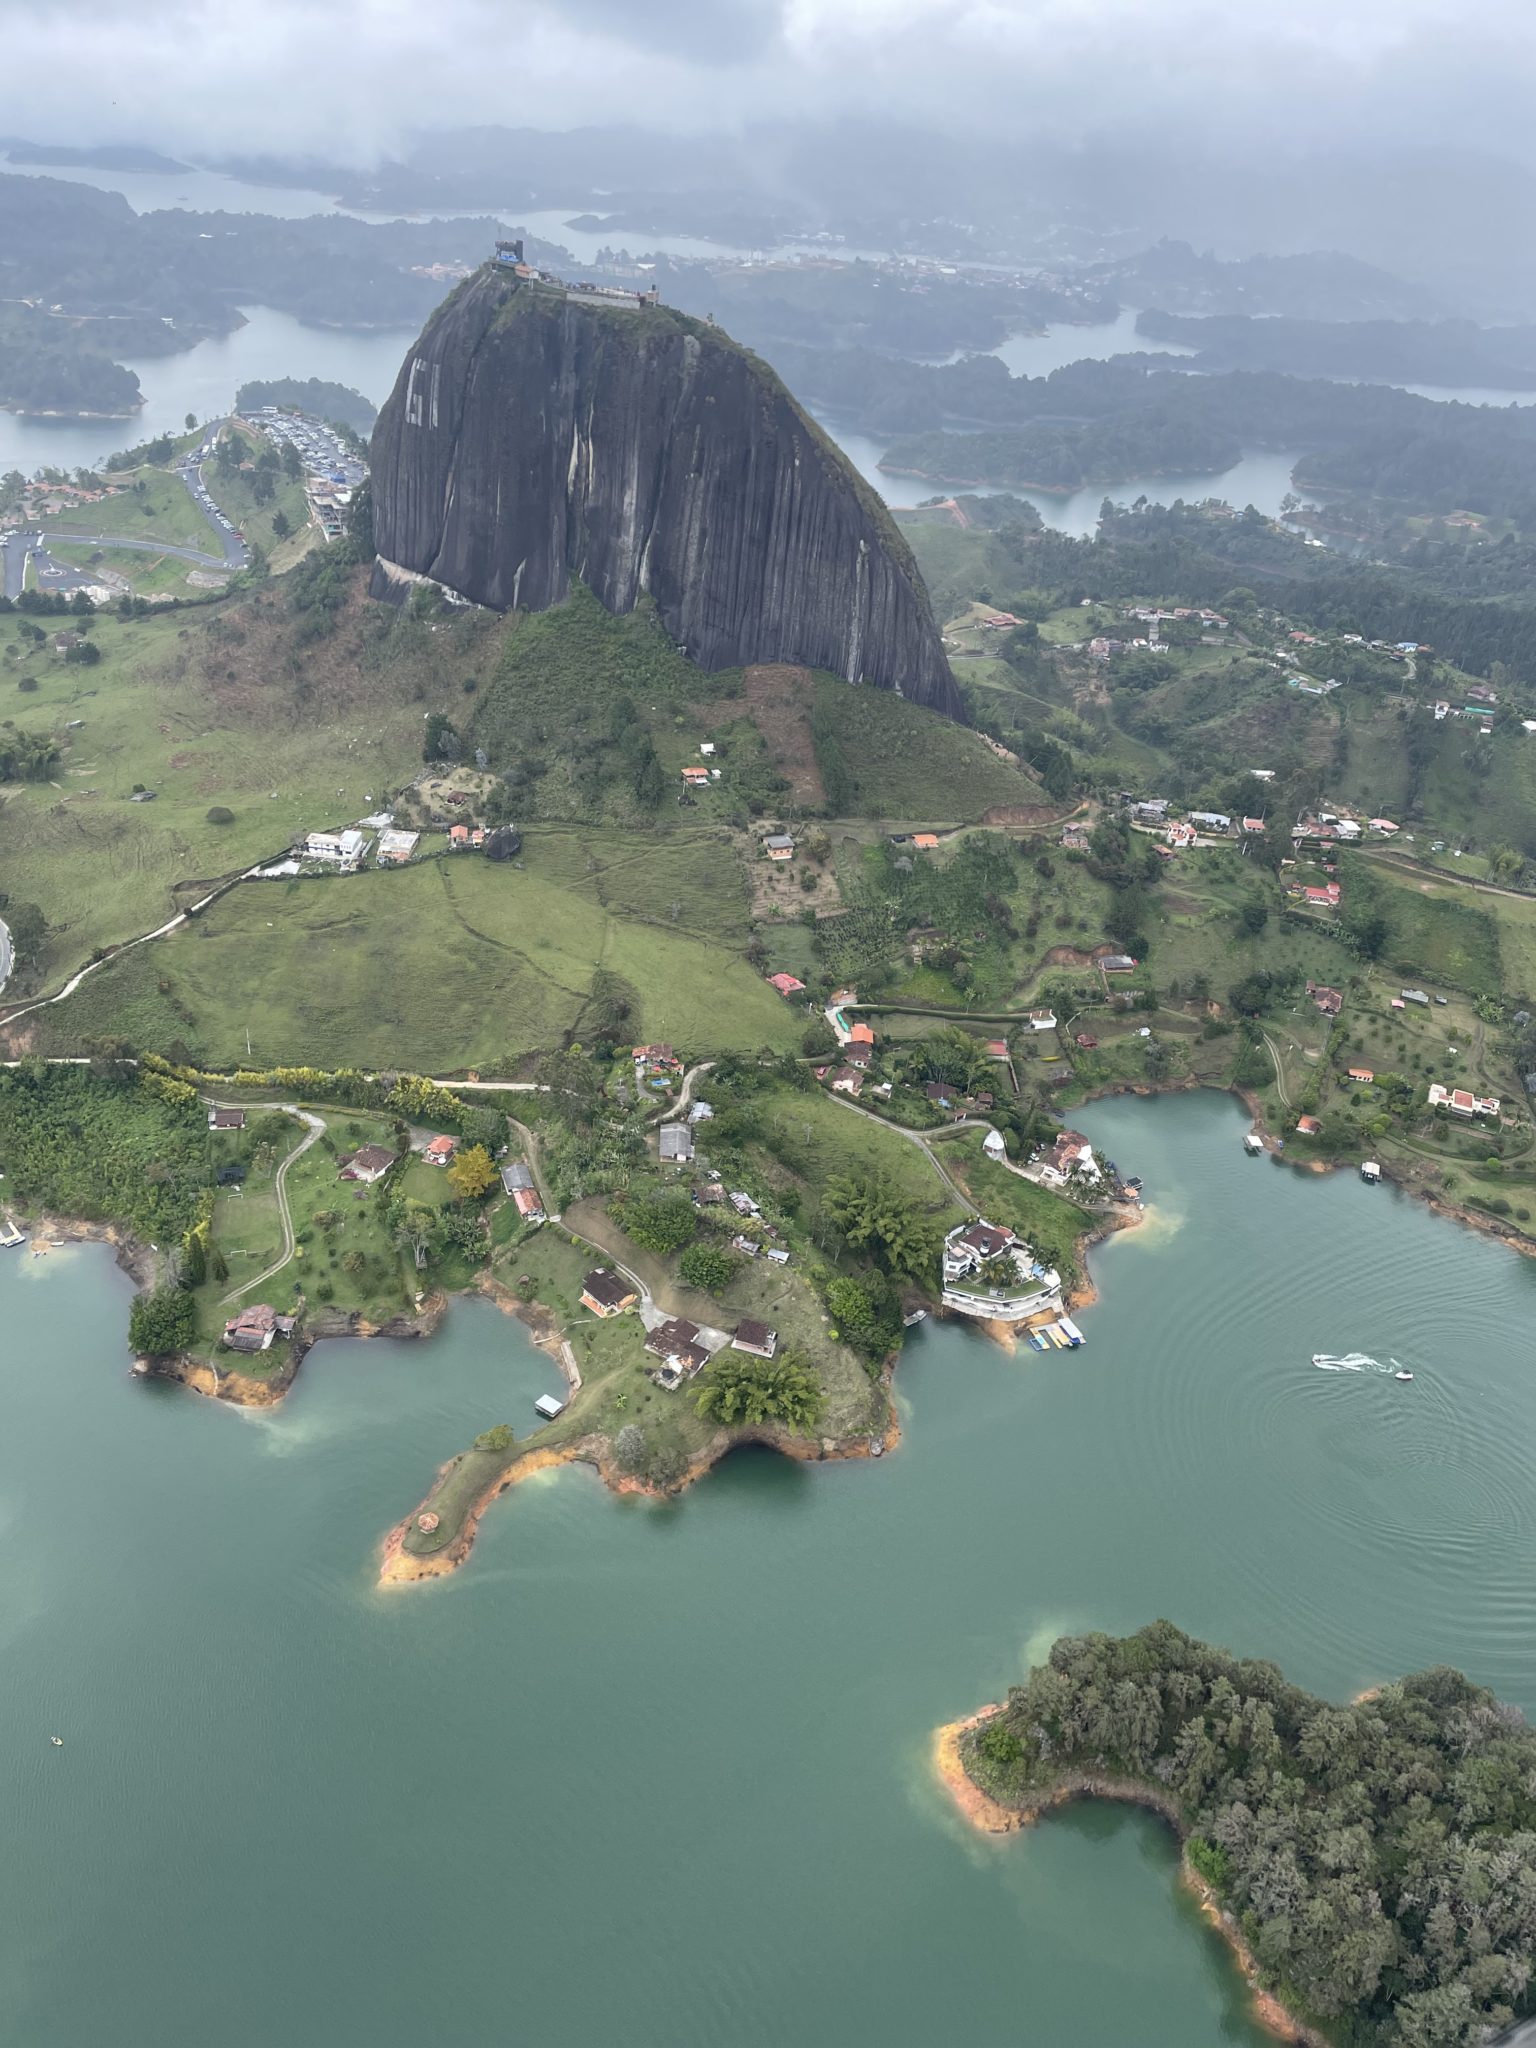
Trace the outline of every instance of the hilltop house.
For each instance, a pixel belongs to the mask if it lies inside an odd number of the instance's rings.
[[[1062,1307],[1059,1273],[1038,1263],[1030,1246],[1008,1229],[980,1219],[954,1228],[945,1238],[942,1266],[942,1304],[957,1313],[994,1321],[1018,1322],[1041,1313],[1059,1313]]]

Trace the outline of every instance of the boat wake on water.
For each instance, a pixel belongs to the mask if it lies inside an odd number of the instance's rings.
[[[1312,1355],[1312,1364],[1318,1369],[1332,1372],[1375,1373],[1394,1376],[1398,1380],[1411,1380],[1414,1376],[1393,1357],[1384,1362],[1362,1352],[1355,1351],[1342,1355],[1322,1353]]]

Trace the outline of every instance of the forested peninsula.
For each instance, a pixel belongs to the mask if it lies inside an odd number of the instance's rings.
[[[1331,491],[1359,492],[1443,511],[1465,509],[1536,526],[1536,420],[1531,410],[1440,403],[1386,385],[1342,383],[1251,369],[1215,376],[1188,375],[1177,358],[1140,355],[1074,363],[1041,378],[1012,377],[999,357],[979,354],[945,366],[896,360],[867,349],[822,350],[785,346],[774,349],[774,364],[793,389],[846,427],[888,439],[883,467],[948,483],[1069,489],[1152,473],[1217,474],[1246,450],[1267,449],[1304,454],[1307,482]]]
[[[1536,2009],[1529,1980],[1536,1935],[1536,1737],[1519,1712],[1454,1670],[1439,1666],[1336,1706],[1289,1684],[1274,1663],[1235,1658],[1160,1621],[1129,1637],[1064,1637],[1004,1704],[940,1735],[957,1799],[974,1820],[995,1829],[1022,1824],[1075,1797],[1113,1797],[1153,1807],[1182,1838],[1187,1876],[1204,1893],[1234,1948],[1297,2038],[1362,2048],[1467,2048]]]

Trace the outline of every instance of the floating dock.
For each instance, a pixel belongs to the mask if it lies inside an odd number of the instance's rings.
[[[1058,1319],[1041,1323],[1027,1331],[1027,1340],[1033,1348],[1042,1351],[1081,1347],[1085,1342],[1082,1332],[1070,1318],[1063,1316]]]

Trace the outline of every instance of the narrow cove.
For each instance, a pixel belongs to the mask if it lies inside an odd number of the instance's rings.
[[[1220,1095],[1101,1102],[1075,1119],[1148,1187],[1148,1221],[1097,1249],[1084,1352],[1012,1355],[953,1325],[917,1332],[896,1375],[903,1443],[883,1461],[805,1467],[753,1452],[732,1458],[672,1506],[612,1498],[582,1469],[536,1475],[488,1510],[466,1568],[401,1600],[375,1590],[377,1543],[445,1458],[493,1420],[525,1430],[555,1367],[489,1305],[460,1302],[429,1344],[323,1343],[278,1411],[243,1415],[126,1377],[125,1282],[103,1246],[0,1262],[0,1504],[11,1553],[0,1596],[8,1812],[1,1989],[18,2038],[48,2048],[204,2034],[236,2048],[324,2037],[392,2048],[446,2028],[577,2044],[618,2030],[635,2042],[1059,2041],[1197,2048],[1261,2040],[1224,1950],[1174,1883],[1174,1845],[1150,1817],[1085,1807],[997,1843],[970,1837],[929,1775],[930,1730],[999,1693],[1065,1629],[1129,1630],[1161,1614],[1335,1697],[1439,1660],[1536,1709],[1531,1628],[1534,1265],[1385,1189],[1295,1176],[1242,1154],[1243,1112]],[[1401,1357],[1416,1381],[1315,1373],[1314,1350]]]

